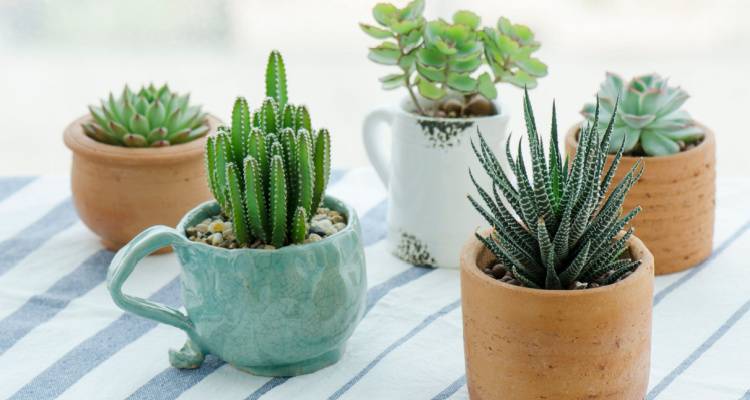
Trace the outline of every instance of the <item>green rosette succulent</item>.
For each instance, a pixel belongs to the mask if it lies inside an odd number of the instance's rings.
[[[159,147],[185,143],[207,134],[209,130],[206,113],[202,112],[200,106],[191,106],[189,102],[189,94],[182,95],[172,92],[166,84],[157,88],[152,84],[133,93],[126,85],[118,99],[111,92],[107,100],[101,100],[101,106],[88,106],[93,121],[83,124],[84,132],[93,139],[103,143],[128,147]]]
[[[679,87],[669,87],[667,80],[656,74],[645,75],[633,78],[626,86],[621,76],[608,72],[597,94],[601,105],[601,119],[610,119],[619,97],[619,110],[615,118],[613,133],[609,148],[609,153],[615,153],[623,141],[626,154],[654,156],[664,156],[677,153],[689,146],[698,143],[704,136],[704,131],[693,121],[688,113],[680,108],[690,96]],[[595,116],[595,105],[590,103],[585,105],[581,113],[591,123]]]
[[[439,103],[452,98],[462,98],[465,103],[478,95],[489,100],[497,98],[496,84],[505,82],[521,87],[534,88],[538,78],[547,75],[547,66],[531,55],[541,46],[534,39],[533,32],[526,26],[511,23],[507,18],[500,18],[495,27],[481,27],[481,17],[471,11],[461,10],[453,14],[451,22],[441,19],[426,21],[422,14],[424,10],[424,0],[414,0],[401,9],[389,3],[379,3],[373,9],[373,16],[378,25],[359,24],[363,31],[370,36],[382,41],[378,46],[370,48],[367,58],[379,64],[397,66],[401,71],[380,78],[383,88],[389,90],[405,86],[418,113],[428,115],[418,100],[417,93],[422,97]]]
[[[330,173],[330,135],[327,129],[313,130],[309,113],[305,105],[295,105],[288,102],[286,72],[281,54],[274,50],[269,57],[266,72],[266,97],[259,109],[251,113],[247,101],[241,97],[235,101],[230,127],[219,127],[216,137],[208,137],[206,148],[206,161],[208,184],[223,213],[231,218],[237,241],[246,245],[258,240],[278,248],[285,245],[302,243],[305,239],[310,221],[323,201]]]
[[[477,159],[493,183],[485,188],[477,182],[470,171],[470,177],[479,195],[479,199],[469,194],[469,201],[494,229],[488,237],[476,233],[476,237],[493,253],[511,283],[527,287],[552,290],[588,288],[612,284],[632,273],[640,264],[639,260],[632,259],[628,251],[628,242],[634,231],[632,227],[621,233],[640,211],[640,206],[624,214],[622,209],[627,193],[643,174],[643,161],[639,159],[617,183],[614,179],[623,154],[622,141],[611,163],[607,164],[607,151],[614,139],[613,128],[617,107],[613,108],[607,120],[601,120],[599,104],[595,105],[593,122],[581,131],[578,149],[573,159],[563,158],[559,151],[556,112],[553,104],[550,140],[548,146],[544,148],[527,92],[523,103],[530,159],[525,157],[519,140],[516,158],[511,153],[511,138],[506,143],[506,157],[510,174],[507,173],[480,132],[478,144],[471,141]]]

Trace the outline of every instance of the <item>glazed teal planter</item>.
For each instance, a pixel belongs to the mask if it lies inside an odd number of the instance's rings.
[[[224,249],[190,241],[185,234],[185,229],[219,212],[217,202],[206,202],[185,215],[175,230],[164,226],[154,226],[141,233],[117,253],[109,268],[108,287],[115,303],[122,309],[181,329],[189,338],[181,351],[169,350],[170,363],[176,368],[198,368],[207,354],[212,354],[242,370],[261,376],[293,376],[312,372],[337,362],[344,351],[345,344],[363,315],[367,289],[364,253],[359,222],[354,210],[335,198],[325,197],[325,206],[345,214],[349,223],[346,228],[323,240],[308,244],[287,246],[276,250],[246,249]],[[157,249],[170,244],[174,249],[182,266],[181,278],[182,294],[186,314],[161,304],[123,294],[121,288],[140,259]]]

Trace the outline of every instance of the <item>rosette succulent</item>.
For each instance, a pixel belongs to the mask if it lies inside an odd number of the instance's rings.
[[[634,78],[626,84],[619,75],[608,73],[597,94],[601,104],[601,118],[608,119],[612,116],[615,105],[619,98],[619,111],[616,116],[609,152],[613,153],[617,151],[620,144],[624,141],[626,154],[644,154],[650,156],[663,156],[677,153],[689,146],[698,143],[704,136],[703,130],[694,122],[686,111],[679,109],[689,97],[685,91],[678,87],[669,87],[667,80],[656,74],[645,75]],[[586,104],[581,113],[591,123],[595,116],[595,104]]]
[[[480,133],[478,146],[471,142],[477,158],[492,181],[492,189],[485,189],[470,175],[483,204],[469,195],[470,202],[493,227],[492,233],[487,237],[476,235],[496,257],[502,271],[509,281],[525,287],[547,289],[573,289],[593,287],[615,283],[640,265],[640,261],[631,259],[627,250],[628,240],[633,234],[633,228],[621,235],[621,230],[640,212],[640,206],[621,215],[625,196],[643,173],[642,160],[638,160],[619,182],[608,193],[623,153],[622,142],[611,165],[606,169],[607,150],[614,139],[613,128],[616,105],[612,109],[607,127],[600,136],[599,107],[595,106],[593,122],[581,131],[579,147],[572,161],[563,160],[558,148],[556,114],[553,104],[551,137],[546,153],[542,142],[527,93],[524,97],[524,110],[531,161],[525,163],[520,140],[516,159],[511,155],[510,137],[506,147],[506,157],[513,176],[508,176]]]
[[[423,16],[424,0],[414,0],[402,8],[386,3],[379,3],[373,9],[373,16],[378,25],[359,24],[363,31],[372,37],[383,41],[377,46],[369,49],[368,58],[379,64],[397,66],[401,71],[381,77],[382,87],[387,90],[406,87],[417,113],[424,115],[428,114],[418,99],[417,93],[424,98],[439,103],[432,111],[436,116],[443,101],[459,101],[458,109],[449,106],[446,111],[457,111],[454,116],[463,116],[490,113],[487,100],[497,98],[496,83],[507,82],[520,87],[536,87],[536,78],[547,75],[547,66],[531,55],[541,46],[534,39],[533,32],[526,26],[511,23],[507,18],[500,18],[495,27],[481,27],[481,17],[471,11],[461,10],[453,15],[451,22],[441,19],[426,21]],[[477,99],[483,100],[485,107],[473,107],[469,104]]]
[[[313,130],[309,113],[305,106],[288,103],[285,67],[281,55],[275,50],[269,57],[266,73],[266,97],[261,106],[251,114],[246,100],[240,96],[234,104],[231,127],[220,127],[217,135],[207,139],[206,161],[209,186],[223,213],[232,219],[237,242],[248,244],[256,240],[278,247],[304,241],[310,221],[323,199],[330,174],[330,133],[325,129]]]
[[[189,94],[182,95],[172,92],[166,84],[158,89],[152,84],[135,92],[131,91],[126,84],[120,96],[116,99],[111,92],[107,100],[102,100],[100,106],[90,106],[89,110],[93,121],[83,124],[84,132],[90,137],[102,143],[130,147],[159,147],[185,143],[205,135],[209,130],[205,115],[200,106],[191,106],[189,102]]]

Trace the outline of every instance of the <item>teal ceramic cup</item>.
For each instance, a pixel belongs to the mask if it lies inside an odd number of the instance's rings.
[[[186,214],[175,229],[164,226],[154,226],[142,232],[116,254],[109,268],[108,287],[114,302],[123,310],[179,328],[187,334],[188,340],[180,351],[169,350],[170,362],[176,368],[198,368],[207,354],[212,354],[242,370],[261,376],[292,376],[313,372],[338,361],[348,340],[364,312],[367,284],[361,230],[355,211],[342,202],[329,196],[323,205],[346,215],[348,223],[346,228],[318,242],[288,246],[274,250],[248,249],[224,249],[190,241],[185,234],[186,228],[220,212],[217,202],[204,203]],[[158,303],[124,294],[121,288],[140,260],[155,250],[169,245],[174,248],[182,267],[180,276],[185,313]]]

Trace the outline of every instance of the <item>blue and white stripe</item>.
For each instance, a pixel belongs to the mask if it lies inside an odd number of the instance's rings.
[[[0,226],[0,393],[0,398],[29,399],[133,398],[138,399],[287,399],[291,398],[332,399],[463,399],[468,398],[463,363],[458,271],[412,267],[391,257],[385,245],[386,192],[371,169],[335,173],[328,191],[355,206],[362,220],[368,266],[367,313],[352,337],[343,361],[314,374],[287,379],[257,377],[242,373],[212,357],[198,370],[184,371],[169,368],[165,349],[180,346],[185,339],[181,331],[121,312],[113,305],[105,288],[105,272],[113,253],[101,249],[97,238],[76,219],[65,177],[0,178],[0,218],[7,222]],[[648,399],[750,399],[750,263],[744,253],[750,248],[750,210],[745,203],[750,191],[750,180],[719,181],[717,203],[716,246],[713,256],[696,269],[657,279],[655,292],[652,370]],[[180,306],[177,260],[172,254],[145,258],[126,288],[130,293],[174,306]]]

